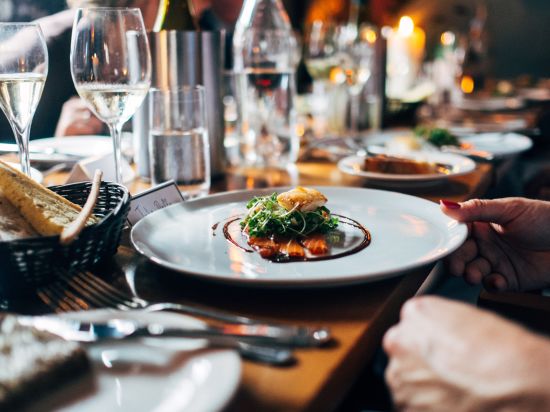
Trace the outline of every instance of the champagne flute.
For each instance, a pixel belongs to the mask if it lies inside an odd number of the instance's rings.
[[[70,57],[72,78],[79,94],[86,102],[95,115],[108,125],[113,141],[116,176],[117,183],[122,183],[121,151],[120,146],[122,125],[131,118],[142,103],[149,89],[151,80],[151,59],[146,32],[140,10],[136,8],[117,8],[100,7],[96,8],[81,8],[77,10],[73,26]]]
[[[48,56],[46,42],[39,25],[32,23],[0,23],[0,105],[12,128],[19,150],[21,169],[26,175],[30,177],[30,168],[28,147],[30,128],[34,114],[42,93],[48,70]]]

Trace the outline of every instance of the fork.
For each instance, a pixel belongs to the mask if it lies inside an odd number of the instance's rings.
[[[304,326],[295,326],[268,324],[260,320],[239,315],[235,315],[211,309],[207,309],[195,306],[169,302],[150,302],[135,296],[131,296],[117,289],[102,279],[90,273],[79,272],[75,275],[62,274],[62,279],[85,299],[86,301],[73,294],[73,300],[77,299],[77,303],[89,305],[88,301],[97,307],[112,307],[120,310],[137,309],[148,311],[161,311],[166,310],[185,313],[195,316],[203,317],[227,323],[259,326],[264,325],[274,330],[282,333],[293,334],[310,341],[312,346],[317,346],[323,344],[329,339],[330,333],[327,328],[312,328]]]
[[[37,290],[37,294],[43,302],[57,313],[63,313],[84,310],[89,310],[93,308],[84,300],[74,293],[68,290],[67,287],[59,282]],[[280,347],[273,347],[255,344],[239,341],[235,341],[229,348],[238,350],[243,357],[254,361],[258,361],[274,365],[287,365],[294,362],[294,358],[292,350]],[[225,347],[222,343],[217,343],[213,344],[210,340],[209,345],[216,347]],[[124,310],[131,310],[133,309],[119,304],[119,309]]]

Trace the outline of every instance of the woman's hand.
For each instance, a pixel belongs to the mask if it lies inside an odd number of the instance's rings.
[[[537,411],[550,410],[550,340],[531,333],[521,327],[487,312],[464,304],[433,297],[414,298],[406,303],[402,310],[400,323],[388,331],[382,344],[390,359],[386,374],[386,380],[391,390],[395,406],[398,410],[415,411],[495,411],[506,410]]]
[[[461,203],[441,201],[442,212],[455,219],[469,224],[469,237],[464,244],[447,259],[450,273],[456,276],[464,276],[468,282],[476,284],[483,282],[486,288],[501,290],[507,289],[518,290],[526,290],[540,288],[550,285],[550,202],[517,198],[507,198],[494,200],[482,200],[476,199]]]
[[[92,135],[103,134],[104,129],[104,125],[88,108],[83,100],[78,97],[74,97],[65,102],[62,108],[61,114],[56,128],[55,137],[81,135]]]

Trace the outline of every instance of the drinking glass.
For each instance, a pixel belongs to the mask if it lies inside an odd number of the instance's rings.
[[[35,111],[41,96],[44,84],[46,80],[48,68],[48,54],[45,40],[39,25],[32,23],[0,23],[0,105],[12,128],[19,150],[21,169],[26,175],[30,177],[30,169],[28,147],[30,128]]]
[[[116,176],[117,183],[122,183],[121,155],[120,144],[122,126],[136,111],[142,103],[149,89],[151,80],[151,60],[147,36],[140,10],[136,8],[115,8],[100,7],[96,8],[81,8],[77,10],[73,26],[70,60],[72,77],[77,91],[86,102],[95,115],[108,125],[113,141]]]
[[[335,27],[332,23],[328,23],[320,21],[314,21],[308,29],[306,39],[304,45],[304,62],[309,73],[315,82],[320,82],[323,86],[327,86],[330,81],[331,70],[338,66],[338,59],[334,33]]]
[[[350,24],[339,26],[335,31],[335,47],[337,51],[338,66],[332,71],[331,80],[338,84],[346,84],[350,100],[350,132],[355,136],[358,132],[358,124],[360,112],[360,96],[364,87],[371,75],[371,67],[374,54],[374,42],[373,38],[370,34],[375,32],[369,26],[363,25],[359,27]]]
[[[206,118],[205,95],[205,90],[203,86],[184,86],[167,90],[151,88],[149,97],[150,107],[150,128],[149,145],[152,183],[155,185],[173,179],[189,197],[206,195],[210,187],[210,155],[208,130]]]

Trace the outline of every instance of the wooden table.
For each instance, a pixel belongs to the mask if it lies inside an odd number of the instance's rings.
[[[199,303],[285,323],[301,323],[311,325],[325,325],[331,328],[335,342],[323,349],[296,351],[297,364],[286,367],[273,367],[245,361],[241,385],[236,396],[228,407],[229,411],[321,411],[334,409],[345,396],[360,372],[372,358],[385,331],[396,321],[402,303],[415,294],[430,272],[431,266],[416,269],[403,276],[379,282],[356,286],[320,289],[284,290],[267,290],[221,285],[184,277],[161,268],[136,255],[126,239],[113,261],[97,269],[97,274],[122,288],[129,288],[144,298]],[[361,186],[366,182],[362,179],[344,175],[331,163],[303,163],[290,173],[273,170],[230,170],[226,178],[215,182],[213,186],[215,191],[286,185],[328,185]],[[441,198],[459,201],[483,195],[491,184],[492,166],[480,165],[472,174],[454,179],[442,186],[418,193],[424,198],[436,201]],[[149,186],[139,181],[129,185],[133,195]],[[61,184],[65,176],[60,174],[47,179],[48,184]]]

